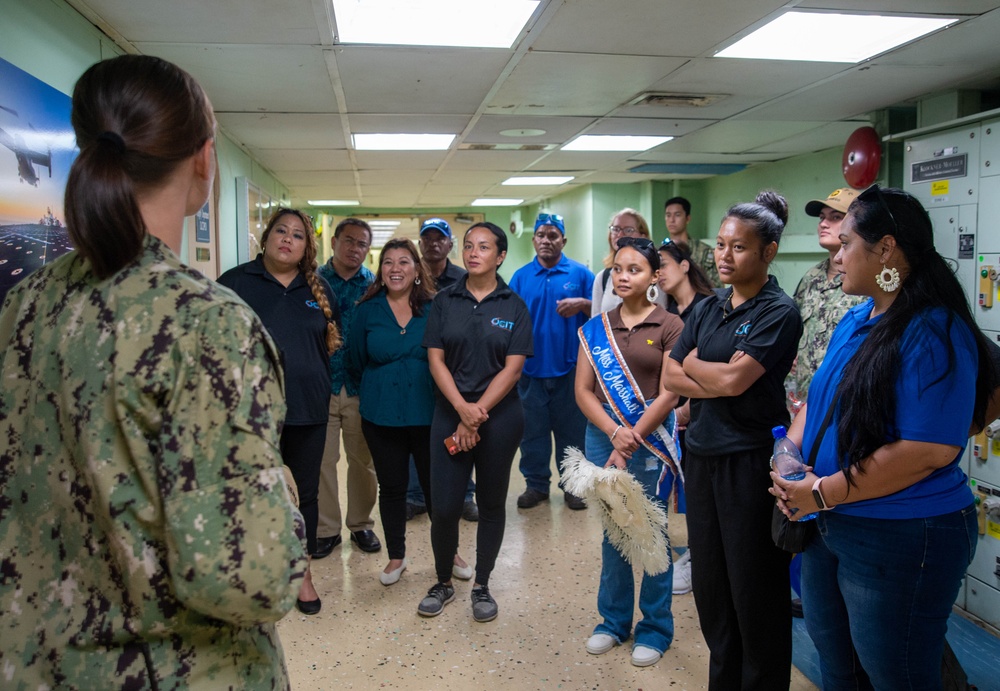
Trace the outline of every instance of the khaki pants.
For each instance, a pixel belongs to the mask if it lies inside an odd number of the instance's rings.
[[[338,394],[331,396],[325,446],[319,488],[319,517],[317,534],[321,539],[339,535],[344,524],[339,503],[339,488],[337,466],[340,459],[341,431],[348,464],[347,477],[347,508],[346,525],[349,531],[370,530],[375,526],[371,515],[377,499],[377,479],[371,456],[362,432],[358,396],[348,396],[345,386]]]

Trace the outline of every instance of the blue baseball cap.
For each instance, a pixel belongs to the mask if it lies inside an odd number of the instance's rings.
[[[422,235],[428,230],[436,230],[440,232],[447,238],[452,238],[452,232],[448,223],[443,218],[430,218],[423,222],[419,234]]]
[[[540,213],[535,221],[534,230],[537,231],[542,226],[547,225],[554,226],[565,236],[565,229],[564,220],[561,215],[548,213]]]

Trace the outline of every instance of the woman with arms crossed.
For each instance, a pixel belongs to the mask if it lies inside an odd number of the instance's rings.
[[[773,474],[774,492],[790,519],[823,509],[817,519],[817,532],[803,556],[803,606],[808,630],[819,651],[824,689],[940,689],[942,655],[948,616],[977,543],[977,524],[972,494],[960,464],[971,426],[982,428],[989,398],[998,382],[988,343],[975,325],[962,289],[944,259],[934,249],[931,219],[917,200],[906,192],[874,186],[857,196],[840,227],[841,248],[833,260],[843,274],[843,291],[872,298],[848,311],[834,333],[824,359],[811,382],[807,407],[797,415],[789,435],[808,455],[816,448],[815,470],[798,482],[788,482]]]
[[[710,650],[709,688],[713,691],[740,689],[788,689],[791,663],[791,618],[789,604],[789,555],[775,546],[769,533],[774,502],[760,495],[771,485],[767,467],[773,444],[770,428],[789,422],[783,382],[791,366],[803,327],[797,309],[767,270],[775,257],[787,217],[786,201],[774,192],[761,192],[755,202],[731,206],[718,232],[714,258],[723,282],[731,286],[698,303],[667,363],[666,388],[690,398],[691,418],[686,435],[687,456],[684,463],[688,529],[694,596],[703,633]]]

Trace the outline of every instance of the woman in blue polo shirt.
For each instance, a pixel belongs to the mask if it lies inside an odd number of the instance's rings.
[[[252,261],[229,270],[218,279],[220,283],[236,292],[257,314],[280,350],[285,377],[287,415],[280,439],[280,448],[284,462],[291,471],[299,492],[300,509],[306,525],[308,553],[315,551],[318,516],[318,488],[326,431],[329,395],[329,356],[341,343],[338,325],[340,314],[335,297],[327,282],[317,274],[315,235],[310,217],[295,209],[279,208],[270,217],[261,239],[262,252]],[[303,614],[317,614],[322,607],[308,570],[296,605]]]
[[[789,688],[791,661],[791,615],[789,605],[789,555],[776,547],[769,536],[773,504],[766,492],[769,486],[768,463],[773,444],[770,428],[789,424],[783,382],[791,367],[803,326],[795,304],[769,273],[788,216],[787,205],[781,196],[765,190],[752,202],[731,206],[718,231],[714,259],[722,280],[727,285],[696,305],[668,362],[666,388],[691,399],[684,468],[693,591],[702,631],[710,651],[709,690]]]
[[[843,292],[872,298],[850,310],[835,330],[827,353],[810,386],[808,406],[797,415],[789,436],[801,446],[806,458],[817,447],[815,469],[802,481],[788,482],[773,474],[774,492],[786,514],[797,509],[800,516],[819,510],[817,533],[803,555],[802,598],[808,630],[819,651],[824,689],[869,688],[941,689],[940,667],[949,613],[978,541],[972,494],[960,464],[971,424],[981,429],[989,397],[998,382],[988,343],[977,328],[958,280],[934,247],[931,219],[918,201],[906,192],[873,186],[857,197],[840,227],[841,248],[833,260],[843,275]]]
[[[390,561],[379,576],[381,583],[388,586],[397,582],[408,564],[405,557],[406,501],[411,454],[429,513],[433,516],[430,488],[430,428],[434,404],[433,389],[426,349],[422,345],[435,286],[411,241],[404,238],[393,238],[384,245],[379,256],[379,268],[374,281],[360,300],[353,317],[345,363],[349,372],[360,381],[359,395],[363,434],[372,453],[379,486],[379,506]],[[456,554],[452,574],[465,580],[472,578],[472,569]]]
[[[438,581],[418,605],[420,616],[435,617],[456,597],[451,579],[466,488],[473,467],[477,477],[476,494],[480,515],[477,531],[476,581],[472,592],[473,617],[482,623],[496,618],[499,609],[487,586],[502,542],[505,525],[505,507],[512,461],[523,433],[524,417],[516,387],[525,359],[532,355],[532,323],[526,306],[496,272],[506,257],[507,235],[496,225],[488,222],[472,225],[464,236],[463,258],[468,274],[438,294],[432,305],[424,339],[437,392],[431,431],[431,493],[434,509],[431,534]]]

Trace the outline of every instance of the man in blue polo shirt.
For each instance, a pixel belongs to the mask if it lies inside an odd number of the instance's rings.
[[[575,401],[574,384],[578,347],[577,331],[590,315],[593,274],[586,266],[563,255],[566,240],[564,219],[557,214],[541,213],[536,220],[533,242],[537,257],[514,273],[509,285],[526,303],[532,318],[535,355],[526,360],[518,388],[524,410],[525,427],[520,449],[520,470],[526,481],[527,489],[517,500],[518,508],[531,508],[548,499],[551,474],[552,439],[555,439],[557,466],[561,476],[563,458],[567,447],[583,448],[586,422]],[[587,507],[583,500],[567,492],[565,496],[565,504],[576,511]]]

